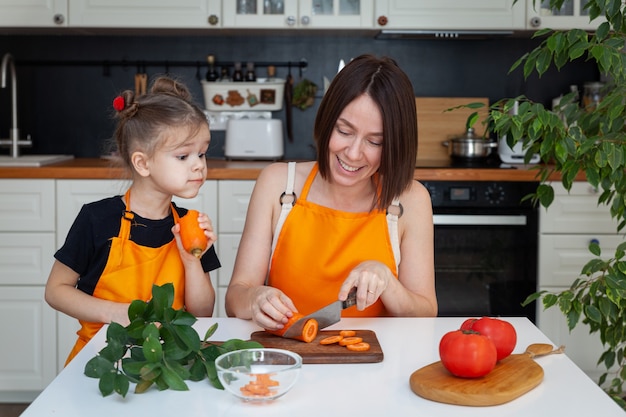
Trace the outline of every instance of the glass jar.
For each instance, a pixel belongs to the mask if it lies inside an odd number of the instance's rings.
[[[601,82],[588,82],[584,84],[582,100],[582,104],[583,108],[589,111],[593,111],[598,105],[602,100],[604,96],[604,88],[605,84]]]

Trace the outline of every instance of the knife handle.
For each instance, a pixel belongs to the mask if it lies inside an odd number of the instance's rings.
[[[342,307],[344,309],[356,305],[356,294],[357,288],[355,287],[353,288],[352,288],[348,295],[348,296],[344,302],[343,300]]]

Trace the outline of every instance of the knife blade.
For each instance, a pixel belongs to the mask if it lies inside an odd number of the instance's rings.
[[[349,293],[345,301],[338,300],[302,318],[290,326],[282,336],[286,338],[291,338],[297,336],[302,333],[302,330],[307,320],[312,319],[316,319],[319,325],[319,329],[323,329],[340,321],[342,310],[347,308],[356,304],[356,286]]]

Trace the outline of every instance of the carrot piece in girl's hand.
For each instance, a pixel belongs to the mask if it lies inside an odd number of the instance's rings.
[[[196,210],[188,210],[187,214],[179,219],[180,229],[180,233],[182,244],[186,251],[199,258],[207,247],[208,245],[208,239],[205,234],[203,229],[199,225],[198,220],[199,212]]]

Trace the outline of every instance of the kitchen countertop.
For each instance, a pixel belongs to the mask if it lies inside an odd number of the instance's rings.
[[[206,380],[188,383],[189,391],[159,391],[153,388],[142,394],[134,394],[132,385],[125,399],[115,394],[103,398],[98,389],[98,380],[86,377],[83,373],[86,362],[97,354],[105,344],[106,325],[23,413],[22,417],[62,416],[66,417],[130,415],[241,416],[371,416],[449,416],[464,417],[569,415],[574,416],[600,415],[605,416],[624,416],[624,411],[564,354],[550,355],[534,359],[544,370],[543,380],[538,386],[520,397],[502,405],[483,407],[457,406],[430,401],[414,394],[410,388],[409,379],[414,371],[438,360],[438,342],[445,333],[459,327],[465,318],[345,318],[328,329],[366,329],[375,331],[382,347],[384,358],[382,362],[359,364],[304,364],[296,386],[284,396],[271,403],[261,405],[242,402],[227,392],[213,388]],[[218,328],[211,340],[223,341],[232,338],[248,339],[251,333],[261,329],[249,321],[232,318],[201,318],[194,326],[201,336],[211,324],[218,323]],[[516,328],[518,339],[514,353],[522,353],[531,343],[552,343],[527,318],[507,318]]]
[[[36,178],[59,179],[113,179],[128,178],[127,172],[122,168],[113,166],[111,160],[102,158],[79,158],[40,167],[0,167],[0,178],[15,178],[32,179]],[[505,166],[505,168],[457,168],[443,167],[439,165],[431,166],[426,164],[415,169],[415,179],[422,181],[537,181],[538,170],[533,166]],[[209,159],[207,179],[214,180],[255,180],[263,168],[272,162],[268,161],[230,161]],[[579,178],[584,180],[584,175]]]

